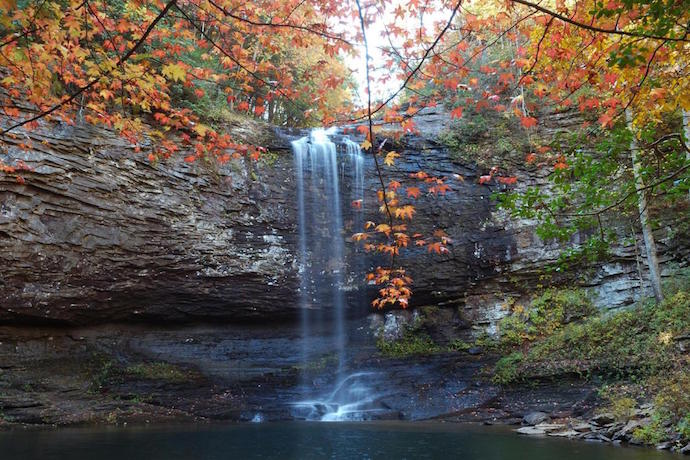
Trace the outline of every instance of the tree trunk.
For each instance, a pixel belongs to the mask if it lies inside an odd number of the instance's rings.
[[[645,188],[641,170],[642,166],[639,156],[639,150],[633,130],[632,121],[632,112],[629,107],[626,112],[628,127],[633,134],[630,146],[632,158],[633,172],[635,183],[637,190],[639,212],[649,271],[650,280],[656,300],[660,303],[663,299],[663,295],[661,287],[660,274],[656,245],[649,219],[649,214]]]
[[[686,110],[683,110],[683,129],[685,136],[685,144],[690,146],[690,111]],[[685,154],[685,159],[690,163],[690,153],[686,149]],[[688,192],[688,199],[690,199],[690,189]]]

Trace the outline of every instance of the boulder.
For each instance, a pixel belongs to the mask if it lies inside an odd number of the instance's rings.
[[[523,423],[527,425],[537,425],[550,420],[549,415],[543,412],[537,411],[526,414],[523,418]]]
[[[516,429],[517,434],[528,435],[546,435],[546,431],[535,426],[529,426],[525,427],[523,427]]]
[[[599,426],[603,426],[614,422],[615,418],[613,414],[606,412],[608,413],[601,413],[594,416],[590,421],[592,423]]]
[[[557,432],[562,431],[566,429],[566,425],[564,424],[546,423],[541,423],[534,426],[537,429],[545,431],[546,433]]]
[[[634,420],[629,420],[622,428],[613,435],[613,439],[618,439],[626,441],[629,441],[632,437],[633,432],[638,428],[644,426],[645,422]]]
[[[667,442],[663,442],[655,446],[656,450],[670,450],[673,446],[673,442],[669,441],[665,441]]]
[[[592,425],[588,423],[584,422],[580,422],[572,425],[572,430],[576,431],[577,432],[587,432],[592,431]]]
[[[563,431],[547,432],[548,436],[555,437],[563,437],[572,438],[576,437],[579,433],[577,431],[573,430],[567,430]]]

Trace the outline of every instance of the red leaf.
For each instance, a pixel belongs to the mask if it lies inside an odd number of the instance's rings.
[[[523,127],[528,128],[535,127],[537,124],[537,119],[533,117],[521,117],[521,123]]]

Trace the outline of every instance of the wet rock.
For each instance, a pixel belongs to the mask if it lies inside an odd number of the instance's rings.
[[[548,433],[555,432],[563,431],[566,427],[566,425],[564,424],[541,423],[534,426],[537,430],[538,429],[542,430]]]
[[[686,445],[679,450],[679,453],[686,455],[690,455],[690,443]]]
[[[665,441],[667,442],[663,442],[655,446],[656,450],[670,450],[673,446],[673,442],[669,441]]]
[[[550,420],[549,415],[543,412],[537,411],[525,415],[523,418],[523,423],[530,425],[537,425]]]
[[[563,437],[572,438],[576,437],[579,433],[577,431],[573,430],[566,430],[564,431],[550,432],[549,431],[548,436],[557,437]]]
[[[597,430],[601,431],[606,434],[607,437],[615,438],[615,435],[619,432],[625,427],[625,423],[611,423],[613,424],[608,424],[603,427],[597,427],[597,429],[592,431],[597,431]]]
[[[535,426],[528,426],[526,427],[522,427],[515,430],[518,434],[527,435],[546,435],[546,431],[542,429]]]
[[[594,416],[590,421],[592,423],[599,426],[603,426],[607,424],[611,423],[615,421],[615,417],[610,413],[602,413]]]
[[[633,413],[633,417],[635,418],[642,419],[647,418],[651,416],[653,412],[653,406],[651,405],[644,405],[640,407],[635,409]]]
[[[393,341],[401,339],[405,333],[415,322],[419,316],[418,312],[411,312],[407,310],[398,310],[385,313],[383,324],[381,328],[377,333],[378,336],[387,341]]]
[[[584,434],[581,439],[592,442],[611,442],[611,439],[604,435],[600,433],[596,432],[591,432]]]
[[[618,431],[613,435],[613,439],[619,439],[625,441],[630,441],[633,433],[639,427],[643,426],[642,422],[635,420],[630,420],[625,424],[623,428]]]
[[[592,425],[588,423],[584,422],[581,422],[573,424],[572,429],[573,430],[577,432],[587,432],[592,431]]]
[[[482,354],[483,350],[479,347],[472,347],[467,350],[467,353],[474,356]]]

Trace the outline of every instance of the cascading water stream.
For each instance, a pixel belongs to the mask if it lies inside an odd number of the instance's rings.
[[[332,130],[315,129],[308,136],[292,142],[297,187],[299,268],[302,339],[302,369],[307,369],[323,350],[317,345],[324,334],[328,337],[337,359],[334,389],[326,394],[313,394],[307,379],[303,378],[303,400],[293,404],[299,418],[328,421],[362,419],[371,409],[372,397],[364,383],[371,373],[345,374],[347,338],[345,309],[346,305],[343,287],[347,270],[344,247],[345,231],[343,224],[343,185],[349,185],[350,201],[361,208],[364,196],[363,158],[359,145],[343,135],[337,146],[328,136],[336,133]],[[353,228],[361,228],[361,212],[353,215]],[[361,267],[354,267],[355,273],[361,273]],[[338,149],[345,157],[341,161]]]

